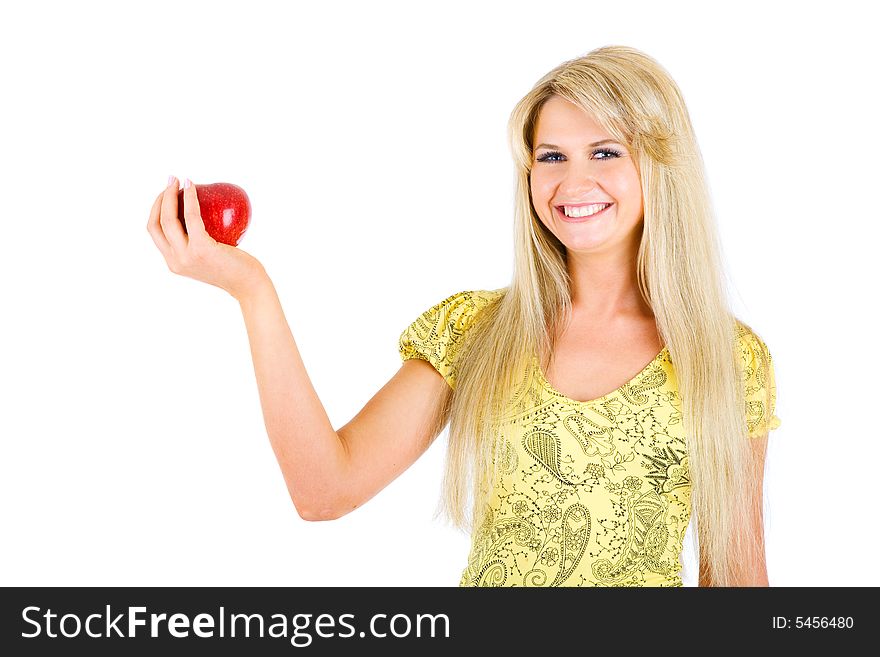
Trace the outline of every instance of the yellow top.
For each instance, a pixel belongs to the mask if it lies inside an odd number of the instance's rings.
[[[536,356],[524,391],[513,403],[509,422],[503,426],[502,474],[473,538],[469,558],[460,580],[459,586],[682,586],[680,556],[691,509],[687,446],[682,426],[681,401],[669,353],[666,347],[630,381],[599,399],[583,402],[567,398],[546,381]],[[423,312],[399,337],[400,359],[420,358],[432,364],[454,389],[455,385],[455,355],[470,322],[481,308],[503,294],[504,290],[458,292]],[[743,357],[748,434],[754,438],[781,425],[775,413],[775,381],[770,351],[757,335],[737,323],[737,337]]]

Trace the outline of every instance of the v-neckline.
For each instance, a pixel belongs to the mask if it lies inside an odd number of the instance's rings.
[[[539,357],[533,355],[533,364],[535,373],[539,381],[549,392],[565,401],[575,405],[588,406],[599,404],[618,394],[623,389],[633,384],[647,373],[667,352],[667,346],[664,345],[660,352],[637,373],[629,380],[617,388],[595,399],[584,401],[574,399],[565,395],[554,387],[548,380],[542,369]]]

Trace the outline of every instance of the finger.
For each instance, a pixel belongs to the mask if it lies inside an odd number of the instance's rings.
[[[178,193],[179,183],[176,177],[172,176],[172,180],[163,193],[160,216],[160,223],[164,233],[170,244],[173,253],[178,254],[185,252],[188,242],[178,215]]]
[[[187,232],[191,237],[195,235],[197,239],[202,239],[206,234],[203,220],[200,214],[200,206],[195,184],[185,178],[183,198],[184,206],[184,217]]]
[[[170,256],[170,246],[165,236],[159,223],[161,204],[164,192],[159,194],[155,200],[151,210],[149,219],[147,225],[147,229],[157,247],[166,259]]]

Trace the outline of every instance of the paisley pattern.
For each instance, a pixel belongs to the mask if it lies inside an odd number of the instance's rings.
[[[596,400],[582,402],[565,397],[546,381],[536,356],[523,377],[502,428],[501,475],[472,536],[470,553],[459,586],[681,586],[681,551],[691,512],[687,444],[682,425],[681,400],[669,352],[664,348],[649,364],[622,387]],[[400,359],[419,358],[430,362],[454,389],[455,385],[455,353],[471,321],[479,310],[506,290],[458,292],[425,311],[399,336]],[[743,324],[737,323],[737,338],[743,361],[746,420],[750,436],[757,437],[781,425],[774,412],[776,397],[772,358],[764,342]]]

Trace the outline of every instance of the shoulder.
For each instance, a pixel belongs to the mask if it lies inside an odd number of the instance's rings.
[[[465,309],[470,308],[480,308],[504,296],[508,288],[502,288],[495,290],[466,290],[455,293],[447,297],[435,305],[433,308]]]
[[[737,319],[735,332],[738,347],[744,369],[744,374],[747,378],[756,375],[760,376],[760,372],[765,372],[772,368],[772,356],[766,343],[752,327]]]
[[[781,420],[775,415],[776,395],[776,383],[772,355],[767,345],[758,333],[745,323],[737,320],[736,336],[741,359],[743,391],[746,408],[748,430],[751,437],[759,437],[780,426]]]
[[[428,361],[442,374],[453,388],[455,387],[456,369],[456,355],[467,331],[481,310],[504,296],[506,288],[498,290],[469,290],[457,292],[436,303],[422,312],[404,329],[399,338],[399,352],[402,360],[416,358]]]
[[[469,324],[483,308],[503,297],[507,288],[496,290],[465,290],[450,295],[423,311],[416,321],[424,325],[458,327]]]

